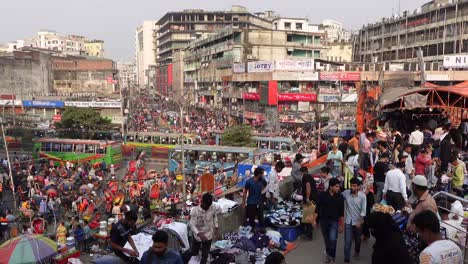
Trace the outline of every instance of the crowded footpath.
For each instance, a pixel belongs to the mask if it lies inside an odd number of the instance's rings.
[[[258,164],[240,164],[229,177],[221,169],[213,174],[208,172],[191,174],[184,183],[179,172],[157,171],[148,168],[144,151],[117,170],[118,164],[79,162],[66,162],[49,159],[33,160],[27,157],[13,157],[12,164],[13,184],[7,173],[8,161],[2,160],[2,176],[0,180],[0,192],[3,196],[0,219],[0,226],[3,243],[0,247],[0,263],[150,263],[264,263],[268,264],[285,263],[285,254],[293,254],[299,240],[323,239],[324,256],[311,256],[318,263],[351,263],[360,258],[362,241],[373,241],[372,263],[463,263],[465,256],[466,233],[465,208],[466,182],[466,158],[468,125],[465,120],[457,128],[449,123],[438,125],[433,129],[416,125],[412,131],[405,133],[386,127],[373,127],[350,138],[320,137],[320,146],[311,146],[310,150],[287,157],[276,154]],[[286,131],[281,132],[307,144],[319,142],[317,133]],[[30,246],[30,254],[18,254],[27,243],[40,246],[40,250]],[[338,249],[337,243],[339,233],[344,233],[344,248]],[[10,196],[14,187],[17,208],[13,207]],[[337,259],[337,250],[344,250],[344,259]]]

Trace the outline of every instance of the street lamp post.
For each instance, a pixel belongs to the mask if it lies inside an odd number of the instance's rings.
[[[7,102],[3,107],[2,118],[0,121],[0,125],[1,127],[3,140],[5,148],[8,165],[9,175],[12,192],[13,196],[14,208],[16,211],[17,207],[16,198],[16,194],[13,176],[12,173],[11,162],[9,154],[8,145],[8,141],[7,143],[5,135],[4,122],[5,118],[4,116],[5,106],[9,104],[9,102]]]

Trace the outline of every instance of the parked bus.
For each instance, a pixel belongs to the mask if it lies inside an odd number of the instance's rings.
[[[37,139],[34,144],[33,157],[36,159],[44,158],[54,160],[57,164],[68,161],[74,163],[88,161],[92,164],[99,163],[105,160],[108,165],[113,164],[117,167],[119,167],[122,159],[122,155],[121,142],[113,141],[86,140],[78,139],[44,138],[46,139]]]
[[[252,138],[255,147],[262,149],[270,150],[274,151],[278,151],[297,152],[297,147],[296,143],[293,138],[283,137],[279,137],[271,136],[263,134],[254,133]],[[223,132],[221,131],[216,131],[216,145],[223,145],[221,138],[222,138]]]
[[[151,132],[128,132],[126,135],[126,144],[136,146],[147,147],[151,147],[155,146],[157,147],[166,146],[171,148],[179,144],[182,144],[182,138],[180,134],[173,133]],[[184,144],[201,144],[201,138],[192,134],[184,134]]]
[[[202,172],[207,168],[212,169],[213,167],[217,169],[222,168],[226,171],[232,170],[236,164],[249,158],[253,158],[258,152],[258,148],[238,147],[203,145],[186,145],[182,146],[178,145],[169,150],[169,171],[176,171],[180,166],[182,159],[182,151],[185,150],[186,171],[193,172],[197,166],[198,172]]]
[[[5,127],[5,141],[7,142],[10,149],[21,149],[27,151],[31,151],[33,148],[33,140],[41,138],[50,137],[55,136],[55,131],[51,129],[36,128],[14,127]],[[1,147],[5,143],[1,139]]]

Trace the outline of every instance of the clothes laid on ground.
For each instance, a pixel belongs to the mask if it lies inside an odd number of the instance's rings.
[[[233,210],[238,206],[238,203],[228,199],[222,198],[217,201],[212,203],[220,207],[220,213],[224,214]]]
[[[186,224],[184,223],[177,222],[173,222],[171,223],[162,225],[161,228],[164,228],[171,229],[177,232],[181,238],[185,246],[183,249],[185,251],[190,249],[190,244],[188,238],[188,229]]]
[[[278,209],[270,211],[265,217],[271,224],[277,227],[285,227],[296,226],[300,224],[302,217],[302,209],[301,205],[297,203],[285,202],[284,201],[279,203],[277,207]]]
[[[138,233],[138,234],[131,236],[135,244],[135,246],[139,253],[138,259],[141,260],[143,256],[144,253],[150,248],[153,243],[152,238],[153,237],[149,235],[144,233]],[[124,247],[124,248],[133,250],[129,242],[127,242]],[[130,256],[126,253],[123,253],[128,256]]]

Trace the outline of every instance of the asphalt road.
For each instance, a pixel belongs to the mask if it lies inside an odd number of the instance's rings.
[[[295,241],[298,247],[286,255],[286,263],[291,264],[315,264],[324,263],[324,254],[325,248],[322,235],[320,230],[314,230],[314,235],[312,241],[304,240],[300,238]],[[361,252],[359,258],[355,258],[351,257],[351,263],[358,264],[367,264],[371,263],[372,246],[374,242],[372,238],[366,242],[362,242],[361,247]],[[339,234],[337,246],[336,257],[336,263],[344,263],[344,233]],[[351,252],[352,256],[354,252],[354,243]]]

